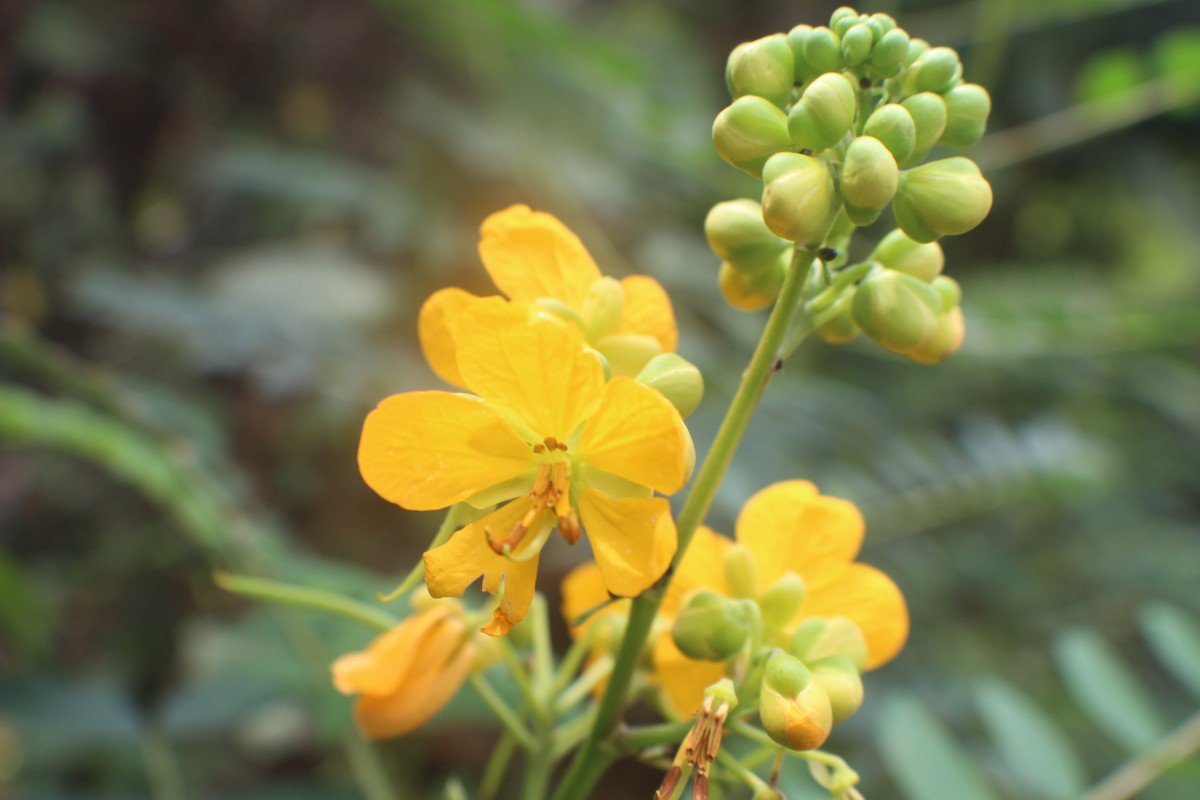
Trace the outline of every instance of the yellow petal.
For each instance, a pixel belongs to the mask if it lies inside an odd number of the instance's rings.
[[[385,399],[366,418],[358,452],[359,468],[366,483],[385,499],[414,511],[444,508],[536,467],[535,458],[527,442],[492,408],[478,398],[446,392],[430,391],[395,395]]]
[[[610,599],[600,570],[595,562],[588,562],[572,569],[562,581],[562,611],[568,626],[580,616]],[[571,633],[576,634],[586,626],[586,622],[577,629],[573,628]]]
[[[747,501],[737,521],[736,540],[751,550],[757,562],[761,589],[769,587],[786,571],[792,571],[804,578],[810,590],[854,559],[860,548],[865,529],[863,518],[857,508],[847,501],[819,495],[814,485],[806,481],[789,481],[772,485],[758,492]]]
[[[663,493],[673,493],[682,487],[687,478],[687,434],[677,410],[660,393],[626,377],[615,377],[605,385],[600,406],[586,423],[580,442],[580,458],[594,468],[602,470]]]
[[[446,607],[435,607],[427,611],[414,614],[389,631],[375,638],[365,651],[345,655],[336,660],[332,667],[334,685],[342,694],[355,694],[359,693],[380,695],[392,692],[404,681],[420,648],[417,644],[446,619],[451,610]]]
[[[614,333],[619,334],[627,333],[648,335],[658,340],[664,352],[674,352],[677,346],[678,332],[670,298],[660,284],[650,276],[637,275],[623,278],[620,282],[624,297],[622,313]]]
[[[909,618],[905,601],[899,589],[887,575],[868,565],[855,563],[846,567],[832,582],[809,591],[801,611],[802,617],[820,617],[845,616],[858,625],[866,640],[868,649],[866,669],[875,669],[893,658],[902,648],[908,636]]]
[[[421,308],[418,321],[419,338],[423,353],[434,372],[445,381],[460,388],[465,386],[458,370],[455,341],[452,330],[453,322],[465,306],[479,298],[459,288],[447,288],[436,292],[427,299]]]
[[[730,596],[724,572],[724,556],[733,542],[726,537],[717,534],[705,526],[700,526],[696,531],[670,583],[660,608],[660,613],[669,619],[674,619],[689,594],[698,589],[708,590],[726,596]]]
[[[603,368],[594,354],[590,352],[576,327],[546,316],[530,316],[528,306],[503,302],[497,298],[488,298],[470,304],[464,308],[455,323],[459,373],[470,390],[505,410],[526,425],[540,437],[554,437],[564,442],[580,423],[597,407],[604,382]]]
[[[492,620],[482,631],[491,635],[504,635],[526,615],[534,595],[539,555],[519,562],[495,553],[488,544],[486,530],[510,530],[524,515],[533,501],[526,497],[514,501],[454,533],[446,543],[424,554],[427,590],[434,597],[459,596],[482,575],[482,590],[496,595],[503,581],[503,595]]]
[[[624,597],[632,597],[644,591],[666,571],[677,547],[677,534],[668,503],[664,498],[614,498],[593,489],[584,489],[577,494],[580,516],[605,585],[612,594]]]
[[[653,653],[655,683],[661,686],[670,707],[678,718],[685,718],[695,712],[702,702],[704,689],[724,677],[724,663],[688,659],[678,650],[668,632],[663,632],[655,642]]]
[[[516,205],[487,217],[482,226],[479,251],[485,267],[498,288],[512,300],[532,303],[539,298],[555,298],[578,310],[588,289],[601,275],[593,260],[576,235],[551,214],[533,211],[525,205]]]

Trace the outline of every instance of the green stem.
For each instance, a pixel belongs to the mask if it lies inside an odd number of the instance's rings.
[[[389,631],[401,622],[397,618],[386,612],[331,591],[281,582],[232,574],[218,571],[213,576],[215,584],[227,591],[246,597],[325,611],[359,623],[378,631]]]
[[[447,541],[458,525],[465,503],[459,503],[450,507],[430,544],[427,549],[432,550]],[[377,595],[377,601],[382,602],[391,602],[409,591],[425,578],[423,557],[417,563],[401,583],[389,593]]]
[[[500,651],[524,700],[529,706],[536,718],[541,721],[549,721],[549,709],[541,696],[535,690],[530,678],[528,670],[517,654],[509,639],[503,638],[498,641]]]
[[[669,570],[660,581],[633,601],[624,637],[592,730],[572,762],[567,774],[554,796],[557,800],[578,800],[586,796],[611,760],[600,758],[600,744],[614,729],[621,715],[626,694],[671,576],[683,557],[698,527],[707,514],[719,485],[729,466],[756,407],[771,378],[778,368],[776,361],[778,351],[801,296],[804,276],[812,262],[817,247],[797,245],[778,298],[759,342],[710,449],[677,518],[678,548]]]
[[[537,748],[537,744],[533,735],[512,709],[495,690],[482,674],[474,674],[469,679],[472,685],[489,708],[524,749],[531,752]]]
[[[143,732],[140,743],[144,766],[152,797],[156,800],[186,800],[187,795],[178,761],[169,743],[160,731],[153,729],[148,729]]]
[[[631,752],[666,744],[676,744],[682,741],[694,724],[692,720],[680,722],[657,724],[624,729],[617,735],[617,743],[622,752]]]
[[[554,710],[559,714],[565,713],[587,697],[590,692],[601,682],[610,675],[614,664],[611,658],[604,657],[591,666],[575,681],[562,691],[554,702]]]
[[[717,759],[721,764],[757,793],[771,788],[765,781],[741,763],[738,759],[724,750],[718,752]]]
[[[1200,750],[1200,713],[1198,711],[1153,747],[1125,764],[1082,795],[1079,800],[1126,800],[1137,795],[1169,769]]]
[[[549,620],[546,599],[540,594],[535,594],[531,610],[533,657],[533,683],[538,695],[544,699],[543,705],[548,706],[552,704],[552,691],[556,679],[554,660],[550,639]]]
[[[479,795],[482,800],[493,800],[499,790],[501,782],[511,759],[517,743],[515,737],[512,732],[506,729],[494,749],[485,767],[481,780]]]
[[[839,756],[819,750],[796,751],[792,750],[786,750],[786,754],[808,761],[822,764],[835,770],[853,772],[848,763]],[[726,724],[732,732],[765,746],[780,747],[768,734],[740,721],[732,721]]]

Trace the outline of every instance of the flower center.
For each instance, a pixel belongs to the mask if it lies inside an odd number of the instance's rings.
[[[558,456],[555,460],[542,463],[539,467],[530,495],[533,502],[521,520],[514,525],[508,536],[497,540],[489,540],[489,545],[498,554],[509,555],[524,539],[531,530],[535,531],[548,523],[547,515],[552,514],[556,517],[558,529],[568,543],[573,544],[581,537],[581,530],[576,513],[570,503],[570,463],[562,456]],[[554,456],[567,453],[567,444],[559,442],[553,437],[546,437],[544,441],[532,447],[536,454]]]

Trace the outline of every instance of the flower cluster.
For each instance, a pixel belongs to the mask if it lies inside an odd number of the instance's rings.
[[[905,271],[879,252],[863,263],[842,267],[844,244],[854,227],[873,224],[890,205],[899,230],[886,239],[888,253],[932,244],[943,235],[963,234],[980,224],[992,206],[992,190],[972,160],[958,156],[922,163],[935,146],[966,147],[978,141],[985,131],[991,98],[982,86],[962,82],[962,67],[956,51],[911,38],[886,14],[861,15],[847,6],[834,11],[828,27],[801,26],[737,46],[730,55],[725,76],[734,102],[716,117],[713,141],[726,162],[764,181],[761,199],[718,203],[705,222],[709,243],[722,261],[719,283],[727,300],[738,309],[754,310],[775,300],[795,242],[814,250],[832,244],[819,255],[833,265],[813,263],[806,289],[804,317],[823,340],[841,344],[862,332],[884,347],[921,363],[935,363],[954,353],[962,343],[963,324],[957,284],[936,270]]]

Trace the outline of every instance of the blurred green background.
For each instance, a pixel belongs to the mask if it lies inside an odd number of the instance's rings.
[[[449,775],[462,775],[468,796],[497,734],[481,704],[466,691],[433,724],[400,741],[369,747],[353,735],[348,703],[328,685],[328,662],[372,636],[341,621],[247,604],[213,587],[214,566],[314,584],[368,598],[391,587],[414,562],[439,519],[390,506],[361,484],[354,458],[362,417],[384,395],[438,385],[416,348],[415,311],[431,291],[450,284],[491,292],[475,251],[480,220],[514,201],[556,214],[579,234],[607,274],[651,273],[671,291],[681,326],[681,353],[704,369],[708,395],[690,425],[703,455],[764,320],[724,305],[701,223],[715,201],[755,194],[756,182],[720,162],[708,138],[713,117],[727,102],[722,77],[726,54],[737,42],[826,20],[837,3],[443,0],[217,0],[206,2],[13,0],[0,8],[0,796],[18,798],[439,798]],[[911,603],[913,635],[900,659],[867,679],[868,703],[829,743],[861,772],[868,798],[1068,798],[1162,738],[1200,704],[1200,122],[1200,10],[1192,0],[863,1],[858,10],[891,12],[912,35],[960,49],[969,80],[987,85],[995,101],[989,136],[971,152],[995,187],[996,208],[977,231],[944,241],[950,273],[963,284],[969,333],[962,353],[937,368],[918,367],[870,345],[804,345],[769,391],[708,521],[725,532],[750,493],[780,478],[805,477],[861,506],[869,519],[865,559],[893,574]],[[1200,798],[1200,763],[1193,756],[1139,796],[1165,800]],[[597,797],[650,797],[660,774],[635,764],[608,779]],[[550,547],[540,585],[549,592],[586,549]],[[789,798],[821,797],[794,764],[783,776]],[[887,229],[882,222],[856,238],[862,256]]]

